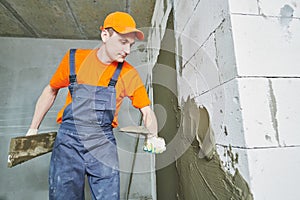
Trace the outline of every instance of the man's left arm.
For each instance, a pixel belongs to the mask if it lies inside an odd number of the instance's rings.
[[[162,137],[158,137],[158,131],[157,120],[155,115],[150,106],[147,106],[140,109],[143,115],[143,119],[145,127],[147,128],[150,133],[149,134],[146,138],[143,148],[144,151],[157,154],[160,153],[164,152],[166,150],[166,146],[165,141]]]
[[[143,116],[143,121],[145,126],[148,130],[150,133],[149,137],[154,136],[158,137],[158,130],[157,119],[154,112],[153,111],[150,107],[151,106],[146,106],[140,109],[140,110]]]

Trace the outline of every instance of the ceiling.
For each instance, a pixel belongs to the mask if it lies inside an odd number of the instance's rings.
[[[138,27],[150,27],[155,1],[156,0],[0,0],[0,37],[22,37],[68,39],[100,39],[99,34],[100,33],[99,28],[107,14],[116,11],[125,11],[130,13],[135,19]]]

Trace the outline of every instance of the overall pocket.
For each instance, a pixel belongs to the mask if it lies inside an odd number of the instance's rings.
[[[97,121],[95,123],[99,125],[101,125],[105,124],[105,102],[101,101],[97,101],[96,99],[95,104],[95,110],[97,118]]]

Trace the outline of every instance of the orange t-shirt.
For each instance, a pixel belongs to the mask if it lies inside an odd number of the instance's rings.
[[[107,86],[110,80],[114,73],[118,63],[114,62],[108,65],[103,64],[97,57],[97,50],[85,49],[77,49],[75,55],[75,69],[77,76],[77,80],[78,84],[84,84],[96,86]],[[129,97],[131,100],[133,106],[137,108],[142,108],[150,104],[150,101],[143,83],[138,73],[135,68],[125,61],[124,63],[118,79],[116,86],[116,111],[112,125],[114,127],[116,127],[118,123],[117,117],[122,101],[124,97]],[[69,57],[69,50],[63,58],[59,66],[50,81],[50,86],[53,88],[58,89],[69,86],[69,76],[70,72]],[[69,92],[64,106],[58,113],[57,118],[57,122],[60,123],[62,122],[62,118],[65,107],[72,102],[72,98]]]

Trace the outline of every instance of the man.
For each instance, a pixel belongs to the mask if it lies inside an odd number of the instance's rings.
[[[143,116],[143,121],[150,134],[152,140],[160,140],[157,136],[157,123],[155,115],[149,106],[150,102],[141,79],[137,72],[130,64],[125,61],[126,56],[130,54],[130,50],[136,39],[144,40],[144,33],[137,29],[134,19],[128,14],[123,12],[114,12],[107,16],[101,29],[102,44],[99,48],[94,50],[72,49],[67,52],[49,83],[45,88],[37,102],[31,125],[26,135],[37,134],[40,125],[45,115],[52,105],[60,88],[69,86],[69,91],[65,105],[58,114],[57,121],[61,123],[52,152],[49,175],[49,199],[84,199],[84,180],[87,175],[93,199],[119,199],[119,189],[120,185],[116,144],[112,129],[118,125],[117,117],[123,97],[130,97],[132,105],[140,110]],[[158,145],[153,153],[161,153],[165,148]]]

